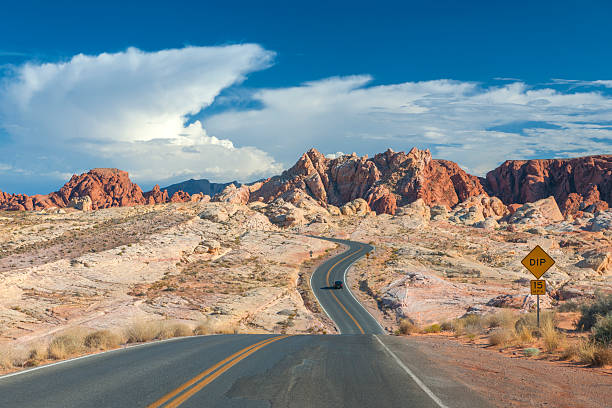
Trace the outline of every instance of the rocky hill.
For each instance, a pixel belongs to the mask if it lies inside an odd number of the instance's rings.
[[[54,207],[62,208],[73,206],[77,206],[95,209],[124,206],[191,201],[190,195],[179,191],[169,198],[167,191],[161,191],[157,184],[150,192],[143,193],[140,187],[131,181],[127,172],[121,170],[108,168],[96,168],[80,175],[74,175],[59,191],[44,195],[29,196],[22,194],[9,194],[0,192],[0,209],[9,210],[39,210]],[[89,197],[83,205],[82,198]]]
[[[424,151],[414,148],[407,153],[388,151],[376,155],[372,158],[347,155],[332,159],[328,159],[314,148],[310,150],[302,156],[294,166],[280,175],[262,182],[232,190],[232,195],[222,195],[216,199],[243,203],[257,201],[270,202],[278,198],[291,202],[293,197],[302,197],[295,192],[304,192],[312,197],[322,205],[340,206],[359,198],[365,199],[372,210],[378,213],[394,214],[398,206],[406,205],[420,198],[428,205],[438,204],[451,207],[472,196],[486,194],[484,188],[479,179],[466,173],[455,163],[443,160],[433,160],[429,150]]]

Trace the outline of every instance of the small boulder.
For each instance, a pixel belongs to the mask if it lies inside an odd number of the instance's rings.
[[[612,269],[612,253],[609,251],[592,250],[587,252],[582,255],[584,259],[577,263],[576,266],[583,268],[590,268],[594,270],[598,273],[602,275],[608,274]]]

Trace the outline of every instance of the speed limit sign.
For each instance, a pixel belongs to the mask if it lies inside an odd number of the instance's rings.
[[[545,295],[546,293],[546,282],[543,280],[532,280],[530,281],[531,285],[531,295]]]

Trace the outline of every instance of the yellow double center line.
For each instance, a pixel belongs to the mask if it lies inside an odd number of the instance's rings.
[[[344,311],[350,317],[362,334],[365,334],[364,330],[353,316],[339,300],[334,293],[330,291],[332,296],[337,302]],[[331,284],[329,279],[331,270],[335,267],[341,262],[353,255],[361,251],[359,250],[351,253],[341,259],[331,266],[326,275],[326,281],[329,288]]]
[[[246,347],[223,360],[191,379],[153,403],[146,408],[157,408],[166,403],[165,407],[172,408],[177,407],[225,372],[242,360],[264,347],[279,340],[289,337],[288,334],[270,339],[263,340],[250,346]]]

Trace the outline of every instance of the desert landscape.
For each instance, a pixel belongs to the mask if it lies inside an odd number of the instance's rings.
[[[124,171],[100,168],[73,178],[58,192],[46,196],[2,195],[0,221],[0,318],[1,370],[7,372],[61,358],[139,342],[193,334],[238,333],[334,334],[337,329],[314,300],[308,281],[315,265],[344,249],[339,245],[316,237],[335,237],[373,244],[376,250],[350,267],[346,284],[389,333],[463,344],[478,349],[493,347],[509,358],[568,362],[609,376],[612,359],[609,337],[612,314],[604,315],[612,297],[612,209],[608,209],[612,192],[612,156],[505,164],[482,179],[467,174],[452,162],[433,160],[428,151],[412,150],[408,153],[386,151],[372,159],[350,155],[331,160],[312,149],[284,174],[252,185],[229,186],[215,196],[177,192],[170,197],[158,187],[144,194]],[[535,297],[529,294],[530,273],[520,264],[523,257],[538,244],[557,262],[545,276],[548,293],[540,298],[543,330],[534,328]],[[580,326],[584,310],[599,304],[605,311],[588,324]],[[77,345],[60,344],[59,340],[76,339]]]

